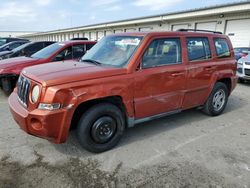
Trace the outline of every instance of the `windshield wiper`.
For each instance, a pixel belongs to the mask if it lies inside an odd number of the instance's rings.
[[[86,62],[91,63],[97,65],[101,65],[103,64],[95,60],[89,59],[82,59],[81,62]]]

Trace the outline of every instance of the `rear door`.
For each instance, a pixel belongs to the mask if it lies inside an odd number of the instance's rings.
[[[215,60],[212,59],[211,46],[212,40],[206,37],[187,37],[186,40],[186,46],[188,58],[188,67],[187,88],[187,92],[185,95],[183,103],[183,108],[185,109],[195,107],[201,105],[204,101],[210,88],[210,85],[213,73],[216,71],[216,67]]]
[[[153,38],[149,45],[144,53],[141,58],[141,67],[135,74],[135,89],[134,94],[135,116],[138,119],[147,117],[171,111],[178,110],[181,106],[182,101],[186,87],[186,66],[182,58],[182,50],[181,39],[178,37],[166,37],[162,38]]]

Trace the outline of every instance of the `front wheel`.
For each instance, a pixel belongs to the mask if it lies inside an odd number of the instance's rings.
[[[10,95],[13,90],[12,82],[11,78],[2,78],[0,81],[1,81],[1,85],[3,90],[5,94],[6,95],[8,95],[6,96]]]
[[[238,83],[243,83],[241,84],[245,83],[245,80],[241,78],[238,78]]]
[[[83,114],[78,124],[77,133],[78,139],[82,147],[91,152],[97,153],[106,151],[114,147],[119,141],[124,133],[125,127],[124,115],[119,108],[112,104],[106,103],[98,104],[92,107]]]
[[[227,86],[223,83],[219,82],[217,83],[216,83],[207,101],[204,106],[203,111],[205,113],[211,116],[217,116],[221,114],[224,110],[227,104],[228,100],[229,92]]]

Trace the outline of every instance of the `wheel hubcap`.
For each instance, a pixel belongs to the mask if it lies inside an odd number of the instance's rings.
[[[105,116],[100,118],[95,121],[92,127],[91,134],[93,139],[98,143],[105,143],[109,141],[114,135],[116,131],[116,122],[113,118],[108,116]]]
[[[213,106],[215,111],[220,111],[223,107],[225,103],[226,98],[226,94],[225,94],[224,90],[221,89],[219,90],[214,94],[213,101]]]

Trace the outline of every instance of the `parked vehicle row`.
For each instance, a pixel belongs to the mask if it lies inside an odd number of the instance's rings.
[[[28,40],[19,38],[13,38],[9,37],[1,38],[0,36],[0,48],[3,44],[4,45],[11,42],[18,41],[27,41],[28,43]]]
[[[238,60],[237,71],[238,80],[240,83],[244,83],[246,81],[250,81],[250,54],[246,56],[241,58]]]
[[[38,42],[29,42],[18,47],[10,51],[6,51],[0,52],[0,60],[12,58],[17,57],[24,56],[29,57],[35,53],[48,46],[56,42],[46,41],[40,41]]]
[[[13,50],[18,47],[29,42],[30,41],[12,41],[14,42],[10,42],[6,44],[1,46],[0,48],[0,52],[6,51],[10,51]]]
[[[61,61],[76,60],[80,59],[96,42],[84,41],[70,41],[66,42],[62,42],[58,43],[50,42],[31,42],[26,44],[11,52],[10,57],[15,57],[17,58],[11,58],[0,61],[0,84],[5,93],[10,93],[15,86],[19,76],[22,69],[28,66],[36,65],[51,62]],[[17,55],[23,57],[17,57]]]
[[[120,140],[126,128],[132,127],[136,124],[164,116],[180,112],[187,109],[199,107],[205,113],[212,116],[220,115],[224,111],[229,97],[236,85],[237,81],[236,71],[237,66],[232,45],[228,37],[218,32],[202,32],[183,30],[179,32],[126,33],[110,35],[103,38],[78,61],[71,60],[66,62],[59,60],[74,59],[74,55],[68,55],[69,51],[58,47],[72,44],[71,53],[79,52],[79,57],[89,49],[87,46],[89,42],[85,40],[84,47],[73,47],[72,42],[62,43],[56,43],[36,53],[29,58],[23,57],[14,61],[12,68],[17,67],[13,73],[16,77],[20,74],[16,88],[9,98],[9,104],[13,117],[22,129],[29,134],[44,138],[56,143],[66,142],[70,129],[76,128],[79,142],[86,149],[92,152],[102,152],[113,148]],[[0,70],[0,74],[9,69],[8,65],[14,60],[7,60],[10,62],[0,62],[4,66]],[[59,62],[46,63],[54,60]]]
[[[235,56],[236,60],[240,60],[238,59],[243,58],[246,57],[249,53],[250,55],[250,48],[248,47],[244,47],[240,48],[234,48]]]

